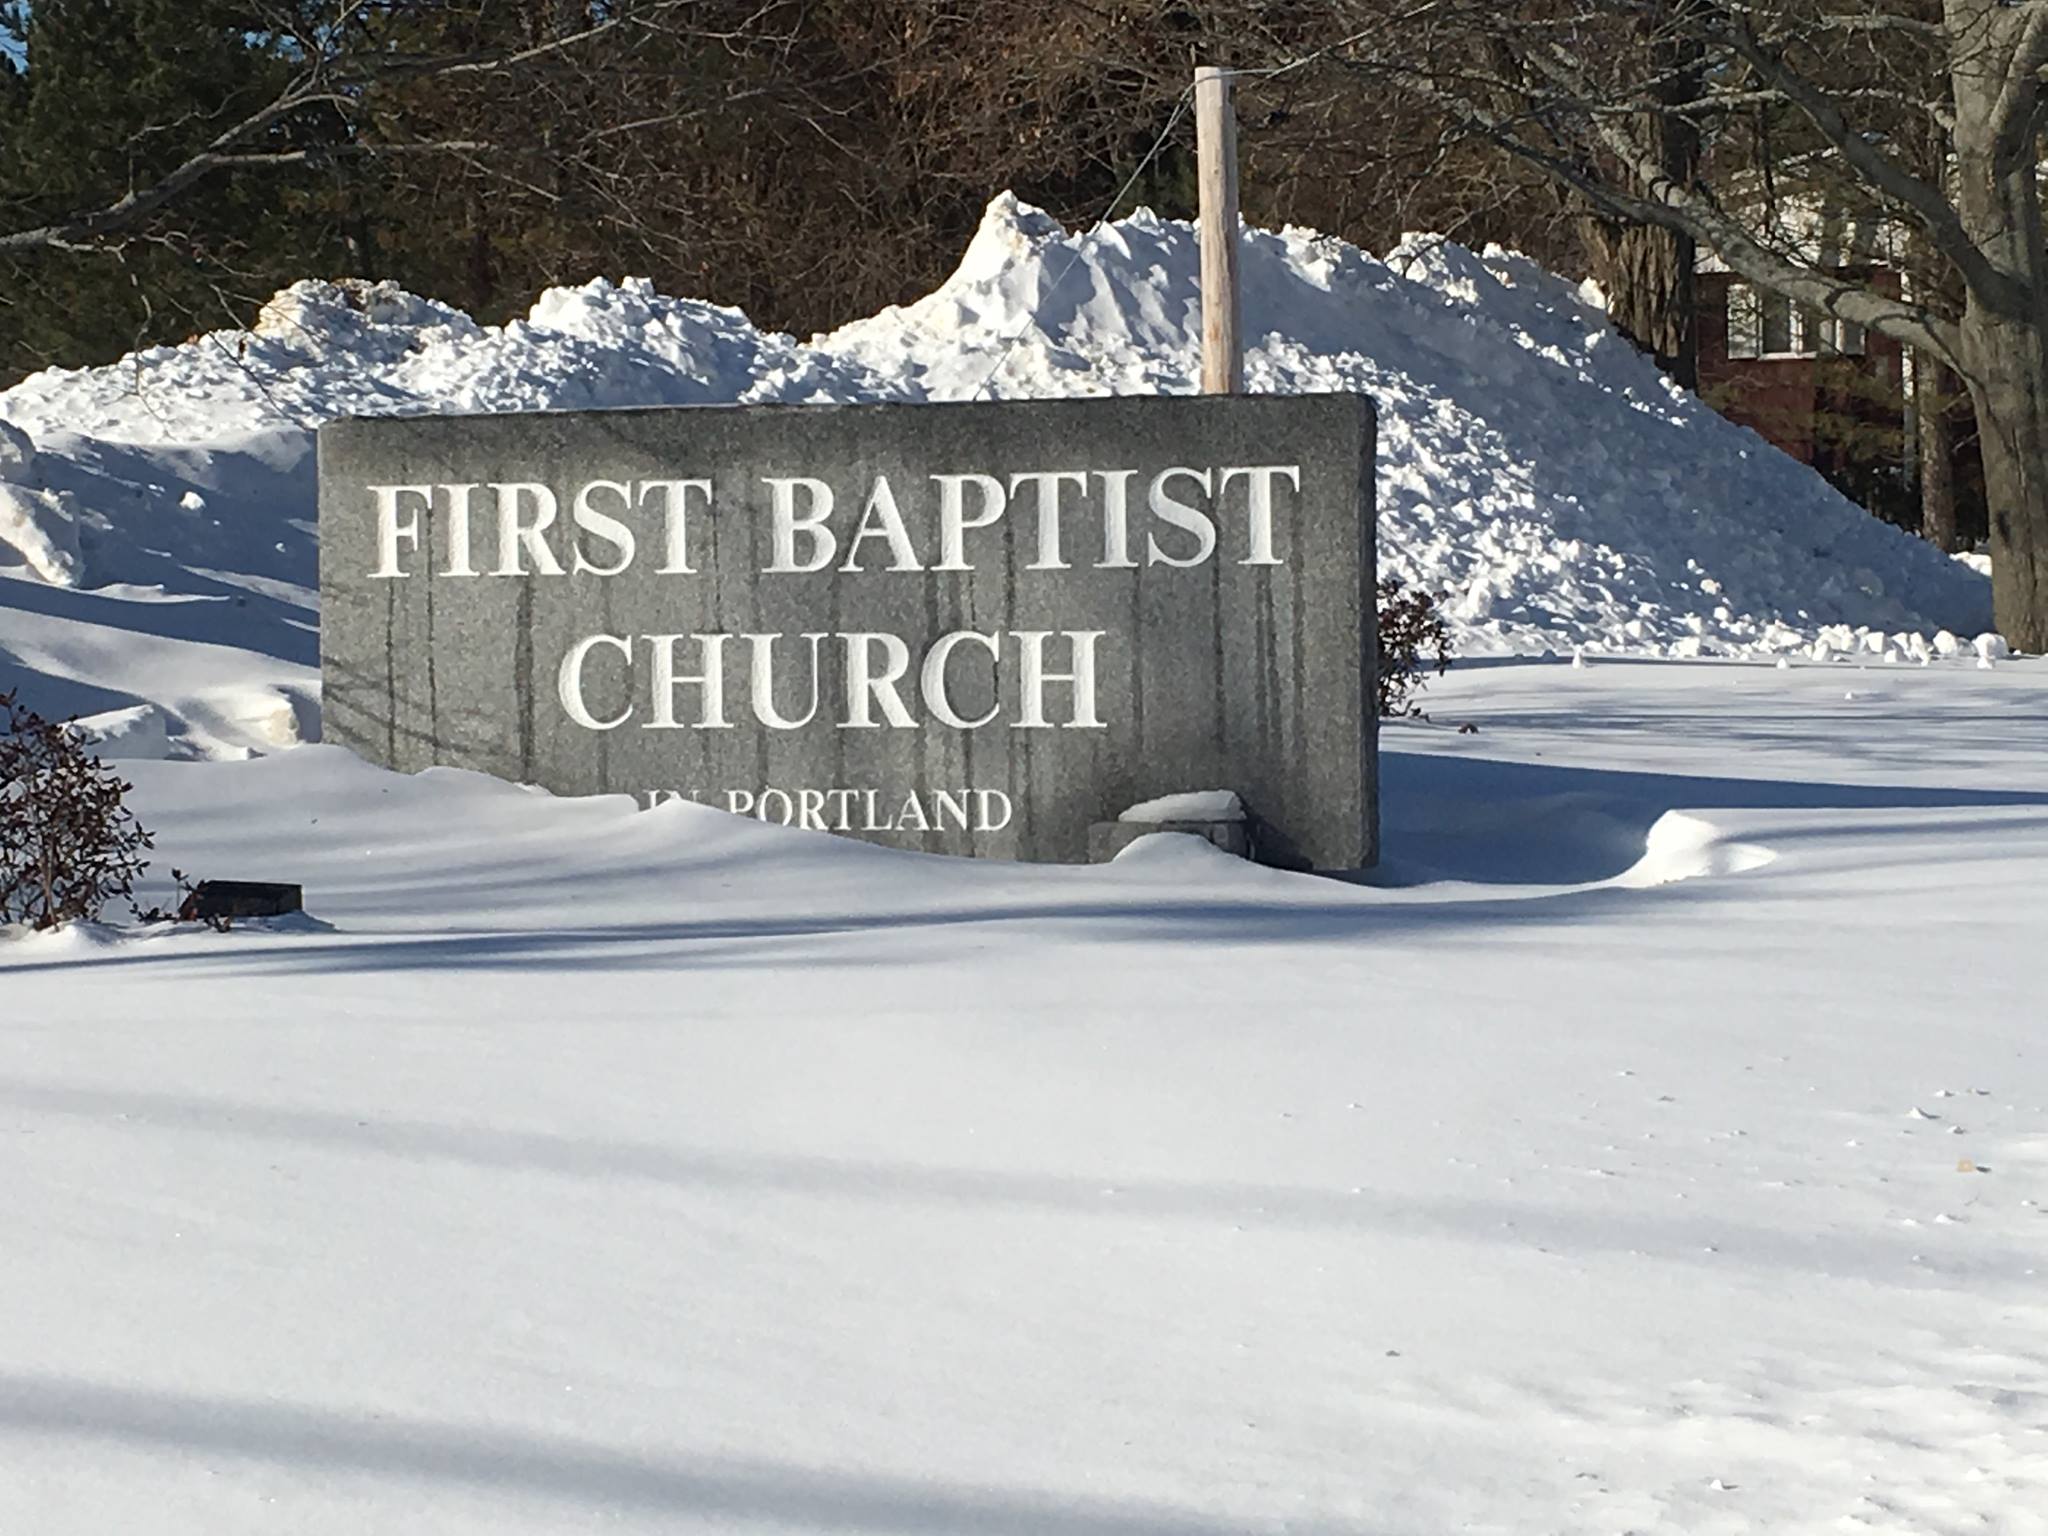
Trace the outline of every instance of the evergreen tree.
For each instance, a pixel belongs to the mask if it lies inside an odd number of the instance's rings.
[[[289,66],[287,41],[264,29],[254,7],[220,0],[38,0],[8,7],[3,30],[27,62],[0,75],[0,222],[11,228],[104,205],[164,174],[224,126],[246,117],[276,92]],[[0,379],[53,362],[75,364],[109,359],[136,344],[246,320],[249,300],[327,262],[334,247],[328,210],[290,177],[208,177],[148,224],[96,250],[46,250],[0,257]],[[323,131],[309,115],[271,131],[274,140]]]

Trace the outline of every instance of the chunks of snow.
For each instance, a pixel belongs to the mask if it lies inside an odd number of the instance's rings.
[[[48,584],[70,587],[78,584],[83,565],[69,499],[63,494],[0,481],[0,552],[11,548],[32,573]]]
[[[36,485],[36,448],[27,433],[4,418],[0,416],[0,483],[30,486]]]
[[[463,312],[411,293],[389,281],[344,280],[336,282],[311,280],[298,282],[276,294],[261,307],[251,332],[254,336],[279,341],[316,358],[341,360],[375,358],[388,360],[413,351],[421,334],[442,330],[456,336],[475,336],[480,328]]]
[[[291,697],[272,686],[253,685],[212,690],[197,696],[186,706],[223,738],[247,742],[259,750],[270,750],[297,746],[303,741],[298,709]]]
[[[73,724],[99,756],[111,760],[162,760],[170,754],[167,718],[163,710],[152,704],[145,703],[77,719]]]
[[[1171,822],[1240,821],[1245,817],[1244,805],[1236,792],[1228,790],[1207,790],[1177,793],[1146,800],[1124,810],[1118,818],[1120,822],[1154,824]]]
[[[1649,827],[1642,859],[1615,880],[1617,885],[1634,888],[1649,887],[1713,875],[1743,873],[1763,867],[1774,859],[1774,853],[1766,847],[1727,838],[1713,822],[1697,814],[1675,810],[1665,812]]]

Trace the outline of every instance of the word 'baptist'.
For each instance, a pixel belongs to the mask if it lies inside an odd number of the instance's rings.
[[[1201,566],[1217,554],[1221,503],[1242,484],[1244,565],[1280,566],[1274,539],[1275,484],[1301,489],[1298,464],[1206,467],[1170,466],[1140,481],[1135,469],[1023,471],[1005,481],[986,473],[930,474],[929,505],[911,501],[926,537],[922,551],[897,490],[885,473],[868,483],[857,523],[842,535],[839,500],[831,483],[813,477],[759,477],[767,495],[770,553],[762,574],[799,575],[824,571],[969,572],[968,533],[1000,524],[1016,504],[1029,501],[1035,521],[1028,570]],[[420,512],[430,510],[441,528],[435,577],[618,576],[640,564],[650,542],[658,552],[658,575],[697,575],[704,517],[723,512],[710,478],[587,480],[569,498],[567,517],[552,486],[526,481],[373,485],[378,561],[371,578],[403,579],[421,544]],[[1150,520],[1139,546],[1132,525],[1134,500]],[[478,566],[477,527],[488,522],[484,566]]]

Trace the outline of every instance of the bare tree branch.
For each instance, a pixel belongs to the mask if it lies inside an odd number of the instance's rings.
[[[0,250],[25,250],[39,247],[88,248],[105,237],[130,231],[217,169],[233,163],[235,145],[313,105],[340,100],[334,93],[293,88],[214,138],[208,145],[146,188],[133,190],[99,210],[73,215],[41,226],[0,235]]]
[[[2003,31],[2017,18],[2024,17],[2005,66],[2003,83],[1991,116],[1994,173],[2007,174],[2033,152],[2033,142],[2040,130],[2041,71],[2048,66],[2048,0],[2025,0],[2024,5],[2012,7],[1999,19]]]
[[[1955,208],[1941,190],[1907,171],[1847,121],[1836,100],[1787,64],[1780,51],[1761,42],[1744,22],[1724,11],[1721,25],[1733,50],[1807,117],[1858,176],[1877,192],[1908,209],[1922,225],[1935,249],[1954,264],[1980,296],[2004,309],[2017,310],[2025,305],[2024,288],[2009,275],[2000,271],[1971,240]]]
[[[96,209],[71,213],[36,226],[0,234],[0,252],[42,249],[88,250],[132,232],[207,177],[228,169],[283,169],[349,155],[479,152],[491,146],[479,140],[449,140],[431,143],[382,142],[271,151],[245,149],[255,138],[322,106],[346,116],[361,108],[363,88],[374,82],[402,80],[414,82],[511,71],[529,63],[593,43],[627,24],[675,9],[688,0],[656,0],[649,11],[619,11],[574,32],[529,47],[438,57],[411,57],[374,54],[345,60],[316,55],[311,64],[269,103],[235,123],[158,179]],[[360,13],[366,0],[347,0],[329,30],[336,33]]]
[[[1717,252],[1733,272],[1798,303],[1866,327],[1949,360],[1959,356],[1960,334],[1952,322],[1924,307],[1883,295],[1858,281],[1821,272],[1767,248],[1738,221],[1696,191],[1666,175],[1656,157],[1619,122],[1607,115],[1596,119],[1594,132],[1632,181],[1634,190],[1619,189],[1587,166],[1530,140],[1514,121],[1456,93],[1444,91],[1425,76],[1412,73],[1402,77],[1407,88],[1430,95],[1459,119],[1474,126],[1499,148],[1541,169],[1616,216],[1668,229]]]

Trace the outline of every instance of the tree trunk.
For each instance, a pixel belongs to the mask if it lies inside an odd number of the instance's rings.
[[[1682,386],[1698,388],[1695,262],[1694,242],[1662,229],[1639,225],[1617,225],[1594,219],[1587,232],[1596,263],[1595,279],[1608,296],[1609,313],[1614,325]]]
[[[1990,529],[1994,614],[1998,629],[2014,648],[2036,654],[2048,652],[2048,347],[2040,325],[1990,316],[1973,300],[1964,318],[1965,365],[1978,424]]]
[[[1952,395],[1950,371],[1933,357],[1923,352],[1914,356],[1914,383],[1922,536],[1945,552],[1954,553],[1960,546],[1958,519],[1954,424],[1949,412]]]
[[[2006,114],[2016,82],[2009,76],[2038,17],[2034,11],[1993,0],[1945,0],[1946,23],[1953,42],[1949,84],[1955,108],[1952,135],[1957,208],[1968,236],[2000,281],[1971,280],[1961,323],[1958,368],[1969,388],[1977,419],[1989,521],[1995,623],[2010,644],[2029,653],[2048,652],[2048,252],[2044,252],[2038,172],[2038,130],[2029,105],[2018,119]],[[2017,122],[2024,133],[2001,140],[2001,129]]]
[[[1696,391],[1698,384],[1696,246],[1692,238],[1661,228],[1596,218],[1588,220],[1587,240],[1597,268],[1594,276],[1607,294],[1612,322],[1679,384]],[[1650,94],[1660,107],[1675,107],[1698,96],[1698,48],[1695,42],[1667,35],[1647,38],[1641,43],[1656,71]],[[1641,131],[1655,147],[1662,173],[1678,185],[1689,185],[1698,173],[1700,138],[1691,122],[1674,111],[1656,110],[1644,115]],[[1650,11],[1641,24],[1649,26],[1656,12]]]
[[[472,201],[469,210],[469,232],[467,262],[468,291],[464,307],[476,314],[486,313],[495,294],[496,276],[489,217],[479,203]]]

